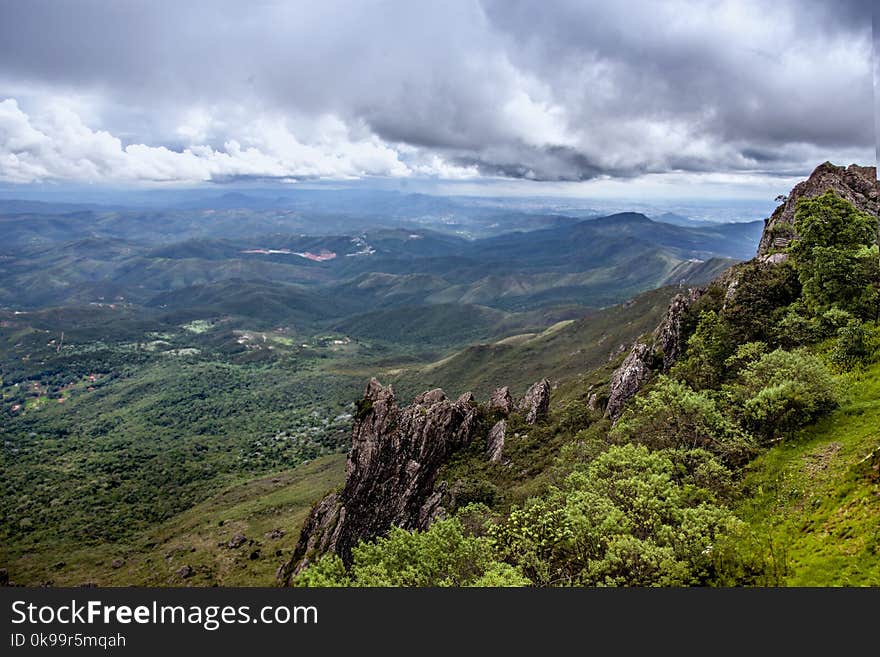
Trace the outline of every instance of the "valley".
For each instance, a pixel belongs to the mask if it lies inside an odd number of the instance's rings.
[[[289,218],[258,209],[252,227],[273,216],[272,233],[243,235],[231,217],[249,213],[219,208],[210,232],[183,211],[82,210],[36,215],[0,216],[8,234],[0,264],[0,432],[3,443],[1,564],[12,582],[36,585],[268,586],[277,583],[278,567],[303,555],[299,531],[325,493],[348,486],[344,454],[374,408],[361,394],[371,376],[392,387],[406,418],[440,412],[420,393],[437,388],[473,407],[475,439],[452,450],[434,473],[448,518],[435,531],[459,531],[455,522],[483,528],[460,539],[479,542],[488,572],[506,572],[499,582],[596,584],[591,568],[611,568],[603,581],[619,584],[862,584],[877,581],[875,480],[871,479],[876,367],[867,345],[857,367],[834,364],[851,312],[862,312],[866,345],[873,327],[863,309],[814,318],[798,305],[802,287],[791,266],[751,256],[773,222],[666,224],[636,213],[534,220],[531,228],[466,237],[435,222],[428,227],[390,220],[365,228],[338,216],[329,233],[294,233]],[[513,520],[533,507],[554,518],[583,493],[605,510],[603,462],[621,477],[633,467],[674,474],[656,498],[674,500],[662,524],[693,516],[695,541],[719,540],[718,564],[664,543],[666,534],[645,534],[638,554],[667,554],[642,582],[605,554],[583,564],[568,544],[545,553]],[[820,359],[852,393],[831,403],[825,420],[818,412],[779,438],[766,438],[777,420],[745,424],[750,409],[744,372],[772,359]],[[515,400],[546,378],[550,413],[534,423],[519,413],[524,401],[502,416],[486,406],[504,385]],[[697,431],[691,450],[650,441],[664,433],[664,415],[644,420],[658,394],[683,432]],[[357,567],[341,582],[328,556],[294,583],[357,583]],[[503,416],[503,458],[487,462],[483,434]],[[417,526],[393,539],[433,541],[433,528]],[[529,562],[503,552],[500,535],[531,557]],[[626,522],[614,524],[614,541],[632,541]],[[817,531],[841,537],[830,548]],[[384,558],[382,538],[370,558]]]
[[[31,204],[25,214],[0,216],[5,236],[0,263],[0,379],[3,451],[2,563],[19,581],[76,584],[82,581],[173,583],[176,576],[159,568],[149,576],[128,570],[77,565],[79,557],[94,565],[95,554],[130,554],[152,540],[156,526],[173,526],[226,488],[346,451],[354,404],[364,381],[379,373],[413,396],[428,382],[454,389],[470,386],[482,393],[502,379],[523,390],[540,369],[555,367],[561,380],[601,364],[656,320],[674,289],[661,289],[629,302],[629,296],[664,285],[702,282],[754,247],[760,232],[753,223],[691,227],[660,224],[636,213],[585,219],[557,217],[552,228],[530,216],[532,229],[468,240],[437,226],[388,225],[343,235],[252,234],[256,231],[298,228],[287,213],[233,210],[153,212],[54,209]],[[206,564],[201,583],[248,583],[245,575],[228,573]],[[241,217],[248,218],[249,235],[239,233]],[[328,228],[351,227],[352,221],[339,219]],[[305,513],[312,499],[290,512]],[[288,542],[296,538],[287,517]]]

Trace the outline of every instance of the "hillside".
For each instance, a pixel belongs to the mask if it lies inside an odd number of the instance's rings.
[[[640,335],[657,325],[674,293],[674,288],[662,288],[641,295],[623,304],[574,320],[560,322],[542,331],[513,335],[499,341],[473,345],[433,363],[387,372],[387,378],[406,396],[413,396],[422,390],[439,387],[455,396],[470,390],[479,397],[486,398],[494,388],[505,384],[521,394],[535,380],[549,374],[555,382],[574,380],[605,364],[619,355],[623,349]]]
[[[791,586],[876,586],[880,581],[880,365],[844,379],[850,394],[840,408],[818,423],[806,429],[794,440],[762,455],[751,466],[743,482],[749,496],[737,510],[758,535],[763,536],[781,557],[781,583]]]
[[[94,236],[60,246],[55,270],[47,246],[31,246],[26,257],[47,263],[30,271],[23,260],[0,260],[36,307],[0,311],[0,354],[4,450],[1,564],[15,581],[31,583],[268,584],[281,564],[279,582],[301,585],[661,585],[871,584],[877,582],[877,360],[880,355],[876,216],[833,192],[850,179],[838,168],[824,164],[810,184],[798,187],[783,205],[794,208],[786,242],[743,264],[730,260],[755,227],[661,225],[635,213],[556,223],[550,228],[471,240],[386,227],[357,237],[276,235],[277,244],[292,252],[240,253],[227,238],[150,245]],[[77,306],[39,307],[50,298],[74,299],[105,288],[119,296]],[[358,257],[324,257],[330,247],[358,249]],[[246,261],[248,277],[231,276]],[[346,468],[339,455],[352,442]]]
[[[654,313],[657,328],[635,332],[632,349],[611,352],[612,363],[565,378],[556,342],[587,338],[592,318],[470,349],[421,369],[397,374],[401,388],[447,386],[426,391],[404,407],[393,390],[372,379],[357,406],[344,488],[325,496],[312,510],[292,556],[279,573],[279,583],[303,586],[541,585],[689,586],[698,585],[877,585],[880,517],[878,367],[880,357],[878,219],[868,199],[880,195],[874,170],[825,164],[782,205],[795,208],[786,243],[730,269],[704,287],[678,294]],[[853,176],[865,176],[870,194],[859,197],[837,193]],[[541,377],[519,399],[520,384],[537,371]]]
[[[298,535],[280,528],[295,527],[304,521],[314,498],[343,480],[344,456],[333,455],[319,458],[293,469],[231,484],[192,508],[123,541],[78,548],[64,544],[50,544],[45,552],[23,555],[15,561],[11,570],[13,578],[23,583],[74,586],[90,583],[102,586],[268,586],[273,582],[280,553],[291,551]],[[240,535],[244,541],[233,540]]]

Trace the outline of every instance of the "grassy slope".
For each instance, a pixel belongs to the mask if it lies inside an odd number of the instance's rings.
[[[794,586],[880,585],[880,479],[877,468],[880,445],[880,363],[848,382],[849,399],[833,414],[802,432],[797,439],[769,451],[753,463],[745,483],[751,495],[738,511],[759,533],[771,536],[774,551],[786,561],[788,567],[782,582]]]
[[[231,485],[205,501],[125,543],[107,544],[71,551],[62,549],[53,554],[23,555],[7,565],[12,579],[20,583],[38,584],[50,581],[56,586],[73,585],[91,582],[104,586],[140,585],[165,586],[272,586],[277,566],[289,555],[298,538],[299,530],[313,503],[325,493],[343,482],[345,456],[339,454],[319,458],[288,471]],[[244,534],[249,540],[236,550],[226,547],[229,539],[238,533]],[[185,580],[175,573],[185,565],[191,566],[195,572]],[[265,535],[277,527],[286,533],[279,539],[271,539]],[[123,559],[122,566],[112,567],[115,559]],[[251,560],[250,555],[258,549],[260,557]]]
[[[442,387],[448,394],[457,395],[467,390],[473,391],[481,399],[485,399],[495,387],[507,385],[517,394],[523,393],[528,385],[546,376],[555,381],[571,380],[604,364],[623,347],[629,347],[638,336],[654,329],[660,321],[675,290],[671,288],[663,288],[640,295],[631,301],[601,311],[571,323],[554,325],[540,334],[508,338],[497,343],[474,345],[433,364],[386,372],[382,376],[393,383],[403,398],[433,387]]]

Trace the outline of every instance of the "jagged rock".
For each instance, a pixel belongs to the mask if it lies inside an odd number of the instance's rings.
[[[285,533],[282,529],[278,528],[274,528],[274,529],[264,535],[267,539],[274,540],[278,540],[284,537]]]
[[[767,255],[773,250],[785,248],[794,236],[794,218],[797,202],[802,198],[811,198],[832,190],[861,211],[876,216],[880,215],[880,185],[878,185],[876,167],[864,167],[853,164],[847,167],[838,166],[825,162],[817,167],[807,179],[796,185],[786,199],[766,221],[758,250],[758,258]]]
[[[486,451],[489,462],[500,462],[502,457],[503,448],[505,443],[505,438],[507,422],[502,419],[495,424],[488,433]]]
[[[125,563],[123,559],[121,558],[116,558],[111,561],[111,567],[115,569],[121,568],[124,564]]]
[[[361,541],[384,535],[392,525],[411,530],[426,529],[434,519],[443,514],[440,502],[444,488],[435,484],[440,469],[454,450],[470,442],[477,427],[478,409],[471,396],[465,395],[453,402],[438,388],[419,395],[408,408],[398,408],[393,391],[373,378],[368,385],[356,413],[346,471],[346,482],[342,492],[329,494],[314,507],[303,528],[291,560],[278,569],[278,579],[284,585],[314,558],[329,551],[336,552],[347,566],[351,564],[351,550]]]
[[[622,412],[625,402],[634,395],[648,379],[651,373],[649,361],[652,356],[652,350],[645,343],[637,342],[621,365],[612,375],[610,383],[609,398],[606,407],[606,416],[616,421]]]
[[[688,309],[704,292],[700,289],[691,289],[685,294],[678,294],[673,298],[661,323],[653,333],[654,341],[651,350],[656,353],[660,349],[663,357],[663,370],[667,372],[684,351],[686,346],[686,336],[683,336],[682,327],[682,321]]]
[[[233,536],[227,543],[227,547],[231,549],[235,549],[243,545],[247,540],[246,536],[240,533]]]
[[[594,392],[589,395],[587,402],[587,406],[590,411],[595,412],[600,411],[599,407],[598,394]]]
[[[183,579],[186,579],[190,577],[194,574],[194,568],[190,565],[185,565],[176,571],[176,575]]]
[[[504,387],[496,389],[491,395],[489,403],[489,411],[496,411],[508,415],[514,410],[514,402],[510,392],[509,387]]]
[[[519,403],[518,409],[524,416],[526,423],[530,424],[534,424],[547,416],[549,410],[550,392],[550,384],[548,379],[543,379],[531,386]]]

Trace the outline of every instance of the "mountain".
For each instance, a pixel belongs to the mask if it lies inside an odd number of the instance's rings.
[[[831,190],[862,211],[875,216],[880,212],[880,193],[878,193],[876,167],[859,166],[854,164],[847,167],[836,166],[826,161],[816,168],[808,178],[795,186],[783,202],[766,221],[765,227],[759,244],[758,255],[763,257],[775,249],[784,249],[794,236],[795,210],[799,199],[815,197]]]
[[[0,428],[5,446],[0,562],[13,581],[37,584],[271,584],[276,574],[295,585],[655,585],[870,584],[880,582],[880,566],[871,532],[877,523],[876,321],[871,315],[872,245],[823,239],[847,273],[839,288],[809,287],[810,263],[781,244],[753,259],[760,224],[674,226],[634,212],[595,217],[550,217],[534,230],[469,237],[420,225],[384,224],[309,233],[295,228],[298,212],[230,208],[212,211],[195,208],[40,216],[30,223],[6,217],[11,239],[0,248]],[[872,213],[871,190],[852,180],[853,169],[823,166],[810,184],[795,188],[784,206],[811,197],[848,221],[862,221],[846,202]],[[256,226],[275,226],[266,232],[246,232],[251,212]],[[338,452],[353,445],[348,468]],[[233,195],[230,206],[253,202]],[[347,217],[327,226],[353,226]]]
[[[545,379],[531,387],[521,403],[513,406],[508,387],[496,388],[483,403],[466,391],[454,402],[438,387],[417,396],[409,408],[398,407],[393,390],[373,379],[358,404],[345,486],[314,506],[291,558],[278,570],[280,583],[299,585],[415,585],[442,581],[456,585],[566,584],[585,585],[877,584],[880,580],[880,554],[877,549],[880,435],[870,421],[880,410],[876,402],[877,348],[865,346],[880,334],[870,307],[844,305],[849,297],[831,297],[832,310],[814,317],[807,302],[815,289],[800,286],[810,261],[762,253],[749,262],[733,266],[705,286],[675,295],[654,331],[640,335],[628,353],[610,352],[616,367],[565,370],[546,362],[554,338],[578,332],[570,324],[542,336],[527,335],[488,347],[489,357],[454,369],[455,377],[484,371],[504,347],[519,351],[501,375],[537,366],[550,376],[559,375],[550,413],[535,413],[535,390],[545,390],[540,407],[545,410],[552,383]],[[800,198],[818,198],[849,221],[873,223],[860,247],[827,236],[816,249],[854,249],[866,269],[864,294],[875,291],[878,223],[876,170],[823,166],[797,188],[767,223],[762,245]],[[448,541],[480,551],[484,558],[461,565]],[[616,218],[617,226],[645,226],[646,218],[632,215]],[[854,387],[847,398],[840,397],[833,370]],[[811,324],[813,333],[790,330],[794,315]],[[435,384],[429,367],[414,377],[426,388]],[[435,365],[436,371],[469,356],[464,352]],[[830,317],[844,317],[829,333],[837,342],[828,347]],[[468,388],[478,380],[461,378],[450,389]],[[499,247],[515,249],[515,239],[498,239]],[[647,522],[644,505],[660,505]],[[669,532],[689,538],[669,543]]]

